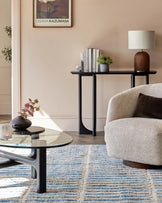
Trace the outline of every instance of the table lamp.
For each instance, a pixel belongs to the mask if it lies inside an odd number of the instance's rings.
[[[134,71],[137,72],[149,72],[150,70],[150,58],[148,53],[142,50],[146,49],[150,49],[155,47],[155,32],[153,31],[138,31],[132,30],[134,31],[128,31],[128,49],[141,49],[141,51],[136,53],[134,59]]]

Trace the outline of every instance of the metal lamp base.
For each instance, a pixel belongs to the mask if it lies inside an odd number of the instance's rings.
[[[137,72],[149,72],[150,70],[150,58],[148,53],[143,51],[136,53],[135,57],[134,58],[134,71]]]

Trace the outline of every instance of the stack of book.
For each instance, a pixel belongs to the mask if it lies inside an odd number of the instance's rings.
[[[81,54],[81,63],[82,71],[85,72],[98,72],[98,64],[97,60],[99,56],[100,54],[101,56],[101,51],[99,49],[89,48],[87,49],[85,49]]]

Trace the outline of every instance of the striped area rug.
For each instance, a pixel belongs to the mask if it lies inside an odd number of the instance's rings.
[[[127,202],[133,203],[134,202],[145,203],[150,202],[157,203],[162,202],[162,170],[152,170],[134,169],[123,165],[122,161],[108,157],[105,145],[70,145],[63,147],[49,150],[48,155],[48,166],[47,170],[48,174],[47,181],[47,193],[41,194],[36,193],[36,180],[32,180],[30,177],[30,166],[24,165],[20,165],[4,169],[0,169],[0,202],[59,202],[74,202],[78,203],[87,202],[120,202],[124,203]]]

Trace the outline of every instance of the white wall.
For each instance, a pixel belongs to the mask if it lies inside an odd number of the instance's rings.
[[[73,18],[74,24],[72,28],[33,28],[32,24],[33,20],[33,0],[22,0],[21,11],[21,37],[22,41],[21,48],[21,95],[22,103],[26,102],[28,97],[39,99],[42,111],[41,115],[37,115],[40,119],[34,119],[34,123],[51,127],[57,125],[60,129],[67,130],[78,130],[78,78],[70,73],[80,61],[80,52],[85,48],[92,47],[102,49],[105,55],[110,55],[114,62],[111,66],[111,70],[117,69],[117,70],[129,68],[133,70],[133,58],[136,50],[128,50],[127,46],[127,31],[133,29],[152,30],[156,30],[156,49],[149,51],[151,58],[151,69],[157,70],[159,74],[151,76],[150,83],[162,82],[162,28],[161,24],[162,12],[161,13],[162,4],[161,0],[146,0],[138,0],[134,1],[126,0],[119,1],[109,0],[73,0]],[[130,88],[130,76],[98,76],[97,81],[97,130],[103,130],[107,109],[107,105],[110,97],[115,94],[126,89]],[[86,77],[83,81],[84,82],[83,107],[84,108],[83,115],[87,127],[91,128],[92,109],[91,100],[91,94],[92,83],[91,78]],[[142,84],[145,80],[139,77],[136,84]]]
[[[5,26],[7,26],[11,25],[11,0],[0,0],[0,114],[11,114],[11,64],[5,61],[4,57],[1,52],[2,49],[6,47],[9,47],[11,43],[10,39],[6,33],[4,29]]]

